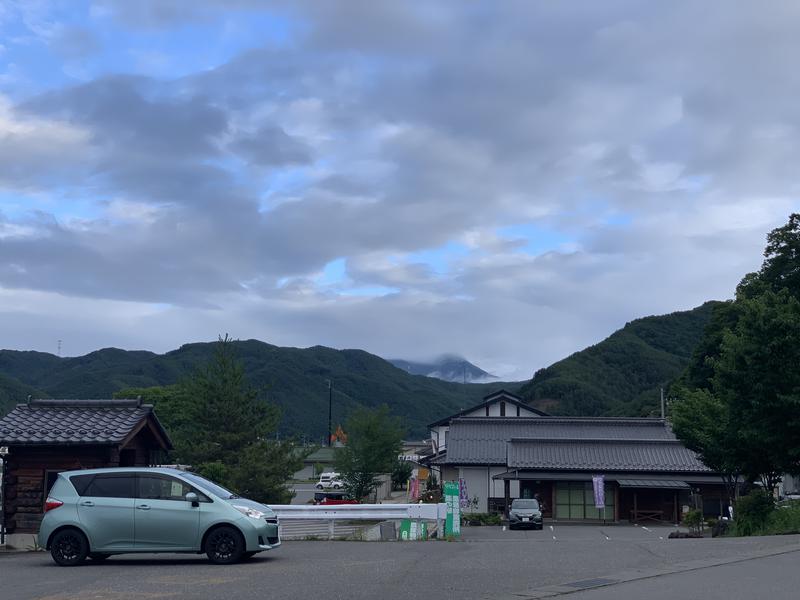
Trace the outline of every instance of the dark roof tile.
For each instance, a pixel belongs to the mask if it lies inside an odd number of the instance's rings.
[[[143,404],[138,400],[32,400],[26,404],[20,404],[0,421],[0,445],[75,444],[116,444],[122,442],[143,420],[153,413],[152,405]],[[156,418],[156,422],[168,445],[170,441]]]

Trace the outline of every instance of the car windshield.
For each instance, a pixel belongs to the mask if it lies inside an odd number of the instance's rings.
[[[239,496],[219,485],[203,477],[193,473],[182,473],[182,476],[197,485],[223,499],[234,499],[239,498]]]
[[[533,499],[515,499],[512,503],[512,509],[537,510],[539,509],[539,504],[537,500]]]

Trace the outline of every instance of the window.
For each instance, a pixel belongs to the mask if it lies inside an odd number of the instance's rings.
[[[501,401],[500,404],[500,416],[502,417],[506,416],[506,403],[503,401]]]
[[[88,475],[75,475],[69,478],[72,484],[79,496],[84,496],[87,489],[89,485],[92,481],[95,475],[90,474]]]
[[[487,404],[485,408],[485,416],[489,417],[489,405]]]
[[[516,416],[519,417],[520,415],[520,408],[518,404],[516,407]]]
[[[595,508],[593,487],[591,482],[558,482],[556,486],[556,518],[565,519],[590,519],[599,520],[604,518],[608,520],[614,520],[614,489],[607,483],[605,487],[605,510]]]
[[[118,498],[134,498],[135,476],[131,474],[115,473],[113,474],[101,474],[95,475],[91,482],[85,490],[84,496]]]
[[[184,501],[187,493],[194,491],[188,484],[174,478],[163,476],[144,474],[140,474],[138,478],[138,498],[149,499]]]

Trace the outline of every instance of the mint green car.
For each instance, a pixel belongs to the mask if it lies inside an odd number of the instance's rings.
[[[50,551],[56,563],[63,566],[72,566],[83,562],[87,556],[94,561],[102,561],[115,554],[164,552],[205,553],[213,564],[230,564],[280,545],[279,524],[275,513],[265,505],[239,497],[222,487],[196,474],[169,468],[115,468],[61,472],[48,496],[39,534],[39,543]]]

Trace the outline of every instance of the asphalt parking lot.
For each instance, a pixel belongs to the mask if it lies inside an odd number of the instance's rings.
[[[549,593],[578,592],[585,598],[642,583],[618,583],[632,579],[672,577],[681,582],[682,573],[701,573],[707,568],[706,580],[713,577],[715,567],[742,573],[743,565],[762,561],[800,560],[800,536],[736,539],[668,540],[670,528],[617,526],[546,526],[543,531],[505,531],[497,527],[464,528],[463,541],[394,543],[321,541],[285,542],[281,548],[238,565],[223,567],[210,565],[198,555],[130,555],[114,557],[103,563],[63,569],[54,565],[46,553],[0,554],[0,598],[7,600],[127,599],[172,598],[197,600],[227,598],[242,600],[259,598],[288,599],[316,597],[330,599],[417,599],[421,596],[443,599],[491,598],[497,600],[545,597]],[[616,585],[588,592],[569,585],[601,578]],[[640,598],[637,591],[619,597]]]

